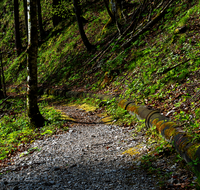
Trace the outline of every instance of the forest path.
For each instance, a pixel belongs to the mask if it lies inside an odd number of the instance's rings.
[[[11,166],[5,169],[11,171],[0,175],[0,189],[43,189],[47,190],[54,189],[73,189],[87,190],[102,189],[132,189],[157,189],[154,176],[148,175],[144,171],[139,168],[139,164],[133,164],[133,157],[122,153],[130,147],[134,147],[146,140],[141,136],[133,137],[134,128],[120,128],[119,126],[103,124],[96,111],[86,111],[80,107],[59,105],[54,105],[55,108],[60,110],[71,118],[77,121],[68,121],[69,130],[66,132],[48,137],[41,140],[36,140],[30,147],[38,147],[36,148],[41,151],[34,151],[33,153],[20,158],[20,154],[16,155]],[[145,145],[137,151],[145,151]]]

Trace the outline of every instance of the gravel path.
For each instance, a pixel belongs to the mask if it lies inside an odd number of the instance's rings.
[[[130,147],[134,147],[143,140],[142,137],[136,139],[131,135],[134,129],[123,129],[117,126],[101,124],[100,122],[100,118],[93,113],[84,111],[73,107],[61,107],[68,115],[76,113],[76,117],[79,117],[79,123],[71,124],[70,130],[65,133],[38,140],[33,143],[30,147],[36,147],[40,149],[40,151],[34,151],[33,153],[23,157],[16,155],[13,162],[9,167],[5,168],[1,171],[9,170],[11,171],[0,176],[0,190],[7,189],[19,190],[23,189],[32,190],[30,189],[47,190],[54,189],[59,190],[63,189],[72,190],[118,189],[122,190],[127,189],[135,190],[136,189],[156,189],[156,182],[153,177],[148,175],[138,167],[133,165],[133,158],[129,155],[123,154],[121,153]],[[145,146],[140,149],[145,151]]]

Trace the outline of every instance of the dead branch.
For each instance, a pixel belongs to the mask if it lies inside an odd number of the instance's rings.
[[[104,49],[98,53],[95,57],[88,61],[89,62],[84,63],[84,65],[87,65],[94,61],[100,56],[103,54],[105,54],[105,53],[108,49],[109,48],[111,43],[115,40],[118,34],[118,32],[116,32],[111,40],[105,48],[104,46]]]
[[[175,65],[172,67],[166,69],[162,72],[157,73],[158,75],[162,75],[170,71],[171,70],[172,70],[177,67],[181,65],[186,63],[192,59],[188,59],[185,61]]]
[[[6,97],[0,105],[0,106],[3,105],[6,101],[6,100],[10,98],[12,96],[7,96],[9,97]]]
[[[171,4],[174,0],[170,0],[163,8],[159,14],[156,15],[154,19],[150,21],[141,29],[133,36],[128,39],[126,43],[125,41],[124,45],[123,43],[121,47],[124,48],[128,48],[131,44],[131,42],[135,41],[138,37],[148,30],[162,18],[165,14],[166,10]]]
[[[166,69],[162,72],[156,74],[160,75],[164,74],[170,71],[171,70],[172,70],[177,67],[188,62],[189,61],[191,61],[191,59],[188,59],[184,61],[175,65],[172,67]],[[194,60],[198,59],[200,56],[197,56]]]

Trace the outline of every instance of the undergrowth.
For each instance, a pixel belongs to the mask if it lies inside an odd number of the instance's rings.
[[[67,130],[68,128],[65,124],[64,120],[61,119],[61,113],[50,107],[48,107],[47,102],[43,101],[39,104],[40,111],[41,113],[45,118],[47,122],[46,122],[45,126],[39,129],[35,129],[29,125],[28,117],[27,116],[24,101],[23,102],[21,98],[13,98],[15,99],[10,99],[8,100],[7,105],[13,104],[12,105],[12,109],[10,109],[11,107],[3,111],[6,113],[1,120],[0,125],[0,160],[12,155],[14,152],[18,150],[18,146],[22,144],[32,143],[35,139],[39,139],[45,137],[43,136],[48,136],[53,134],[58,131],[57,130],[61,129],[63,130]]]

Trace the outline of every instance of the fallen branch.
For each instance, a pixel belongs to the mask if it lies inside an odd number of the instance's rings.
[[[156,74],[160,75],[164,74],[170,71],[171,70],[172,70],[177,67],[181,65],[186,63],[192,59],[188,59],[180,63],[175,65],[172,67],[168,68],[161,72],[160,72]],[[192,61],[194,61],[200,57],[200,56],[198,56]]]
[[[175,65],[175,66],[165,69],[163,72],[156,73],[159,75],[165,74],[166,73],[170,71],[171,70],[172,70],[177,67],[181,65],[186,63],[192,59],[189,59],[185,60],[185,61]]]
[[[105,53],[108,49],[109,48],[111,43],[112,43],[114,39],[116,39],[118,33],[117,31],[114,35],[114,36],[106,47],[93,58],[87,62],[83,64],[86,65],[87,63],[87,65],[96,60],[97,58],[103,54],[105,54]]]
[[[0,105],[0,106],[3,105],[6,101],[6,100],[10,98],[12,96],[7,96],[9,97],[6,97]]]
[[[142,29],[137,32],[137,34],[136,34],[132,37],[126,42],[124,44],[123,43],[121,47],[123,48],[127,48],[132,44],[130,43],[136,40],[136,39],[150,28],[160,20],[165,14],[166,9],[169,7],[174,0],[170,0],[167,4],[155,18],[147,23]]]

